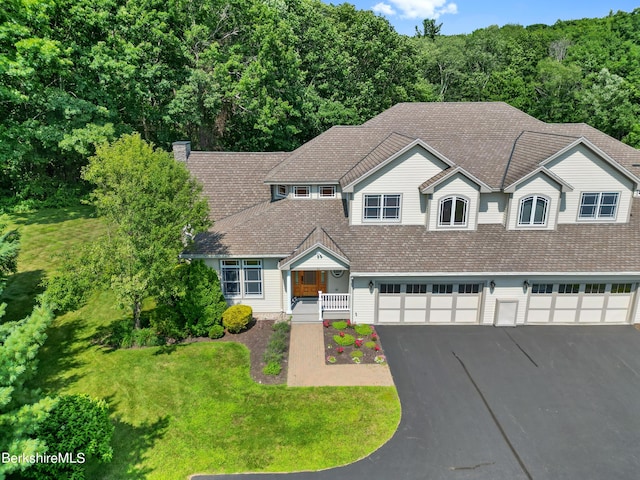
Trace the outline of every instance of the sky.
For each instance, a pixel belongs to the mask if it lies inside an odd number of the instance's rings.
[[[387,18],[400,34],[414,35],[416,25],[421,26],[423,18],[434,18],[442,25],[441,34],[448,35],[467,33],[493,25],[519,24],[525,26],[533,24],[543,24],[552,25],[558,20],[603,17],[608,15],[610,11],[616,12],[620,10],[630,12],[639,7],[637,0],[539,0],[535,1],[509,0],[481,1],[475,0],[347,0],[359,9],[371,10]],[[338,4],[343,2],[339,0],[325,1],[329,3]]]

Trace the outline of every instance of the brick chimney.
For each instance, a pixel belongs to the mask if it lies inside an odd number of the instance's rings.
[[[172,144],[174,157],[176,161],[186,163],[190,155],[191,151],[191,146],[190,141],[177,141]]]

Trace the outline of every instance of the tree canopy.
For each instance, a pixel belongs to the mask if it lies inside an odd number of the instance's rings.
[[[348,4],[329,5],[319,0],[240,0],[232,2],[225,0],[6,0],[0,9],[0,198],[8,202],[62,202],[92,188],[79,174],[98,145],[136,131],[142,139],[168,150],[172,141],[190,139],[195,149],[276,151],[293,149],[335,124],[358,124],[400,101],[505,101],[545,121],[586,122],[635,146],[639,137],[640,11],[612,13],[605,18],[558,22],[553,25],[486,27],[468,35],[442,36],[440,23],[426,18],[411,37],[398,34],[386,19]]]

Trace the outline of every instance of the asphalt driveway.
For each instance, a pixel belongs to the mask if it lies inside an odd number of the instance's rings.
[[[319,472],[243,475],[242,479],[332,480],[345,478],[368,480],[471,479],[475,480],[558,479],[632,479],[640,476],[640,333],[632,327],[528,327],[506,328],[480,327],[378,326],[402,404],[402,418],[398,431],[388,443],[365,459],[347,466]],[[232,475],[194,477],[201,479],[239,478]]]

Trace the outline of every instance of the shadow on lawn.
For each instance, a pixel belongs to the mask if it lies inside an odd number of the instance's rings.
[[[33,271],[22,272],[11,275],[8,279],[5,288],[0,297],[0,303],[7,303],[6,313],[2,320],[3,322],[10,321],[17,321],[27,317],[31,314],[36,304],[36,299],[39,294],[43,293],[44,289],[41,284],[45,273],[43,270],[31,270]]]
[[[85,205],[79,205],[77,206],[51,209],[44,209],[33,212],[21,214],[21,213],[12,214],[14,223],[18,225],[51,224],[59,223],[70,220],[95,218],[95,211],[94,207]]]
[[[77,375],[64,375],[69,370],[76,370],[82,365],[78,359],[79,353],[85,348],[81,338],[82,330],[86,325],[87,320],[83,318],[78,318],[73,320],[58,323],[54,321],[47,331],[48,338],[41,349],[38,356],[41,360],[38,369],[38,380],[39,386],[47,391],[57,392],[66,387],[76,382],[81,376]]]
[[[101,464],[93,461],[87,466],[87,478],[99,479],[103,478],[135,480],[144,480],[154,471],[150,468],[141,465],[147,457],[147,452],[152,449],[157,441],[163,438],[169,426],[169,417],[159,417],[155,422],[146,422],[138,426],[135,426],[117,419],[113,421],[115,428],[112,444],[113,448],[113,460],[108,464]],[[110,404],[111,411],[116,410],[116,407]]]

